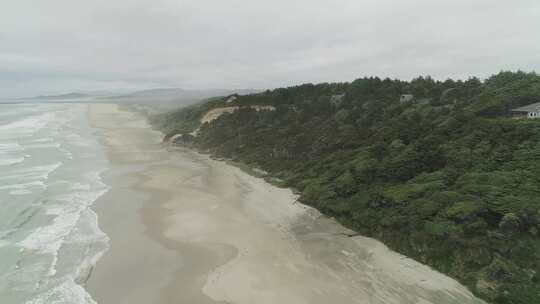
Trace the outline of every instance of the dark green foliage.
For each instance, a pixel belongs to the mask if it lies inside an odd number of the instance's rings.
[[[421,77],[409,82],[375,78],[358,79],[351,83],[307,85],[237,97],[235,105],[274,105],[278,110],[263,112],[245,109],[223,116],[209,124],[203,125],[194,141],[196,147],[262,168],[302,193],[301,201],[315,207],[361,233],[378,238],[393,248],[456,278],[468,286],[475,293],[493,303],[540,303],[540,143],[540,121],[507,119],[509,109],[540,101],[540,77],[534,73],[502,72],[483,82],[475,78],[464,81],[436,81],[428,77]],[[221,104],[219,100],[156,118],[161,128],[175,132],[188,132],[198,126],[198,120],[208,109]],[[399,94],[414,93],[417,102],[399,103]]]

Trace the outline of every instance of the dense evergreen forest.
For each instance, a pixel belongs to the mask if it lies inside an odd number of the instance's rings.
[[[286,186],[296,188],[301,194],[301,201],[316,208],[362,234],[380,239],[391,248],[431,266],[457,279],[490,303],[540,303],[540,119],[511,119],[509,109],[540,101],[540,76],[534,73],[502,72],[483,81],[473,77],[465,81],[438,81],[426,76],[407,81],[363,77],[350,83],[308,84],[237,97],[231,105],[273,105],[277,110],[256,112],[247,108],[223,116],[201,126],[197,136],[186,135],[179,140],[216,156],[229,158],[266,170]],[[188,133],[199,127],[199,119],[208,109],[226,105],[225,98],[217,98],[200,104],[151,118],[154,124],[169,134]],[[414,100],[400,102],[401,94],[414,94]]]

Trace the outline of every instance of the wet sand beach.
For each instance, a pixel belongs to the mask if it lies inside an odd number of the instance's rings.
[[[161,143],[162,134],[152,130],[139,114],[123,110],[116,105],[94,104],[89,107],[89,117],[106,147],[111,169],[105,174],[104,179],[112,189],[95,204],[101,229],[111,238],[111,248],[95,266],[86,288],[99,304],[176,303],[235,303],[242,304],[263,303],[320,304],[371,303],[423,303],[450,304],[483,303],[457,282],[425,266],[392,251],[376,240],[360,236],[350,238],[344,235],[352,232],[313,209],[296,202],[296,196],[288,189],[277,188],[232,166],[187,149],[171,147]]]

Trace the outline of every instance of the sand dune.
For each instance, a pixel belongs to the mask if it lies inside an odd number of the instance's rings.
[[[201,124],[208,123],[209,123],[218,118],[222,115],[226,113],[232,113],[240,109],[240,107],[238,106],[229,106],[227,107],[221,107],[212,109],[207,112],[200,120]],[[271,106],[259,105],[252,105],[254,106],[250,106],[242,107],[243,108],[248,108],[253,109],[257,111],[274,111],[275,107]]]

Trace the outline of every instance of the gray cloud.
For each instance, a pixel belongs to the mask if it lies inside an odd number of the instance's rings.
[[[275,0],[271,1],[251,0],[155,0],[151,1],[133,0],[51,0],[45,1],[23,0],[1,0],[0,19],[0,96],[8,97],[65,92],[73,90],[138,89],[153,87],[216,88],[267,88],[304,82],[347,81],[366,75],[407,79],[421,74],[443,79],[449,77],[465,78],[471,75],[483,77],[504,69],[540,70],[540,42],[537,38],[540,27],[540,2],[533,0],[510,1],[504,0],[400,0]]]

